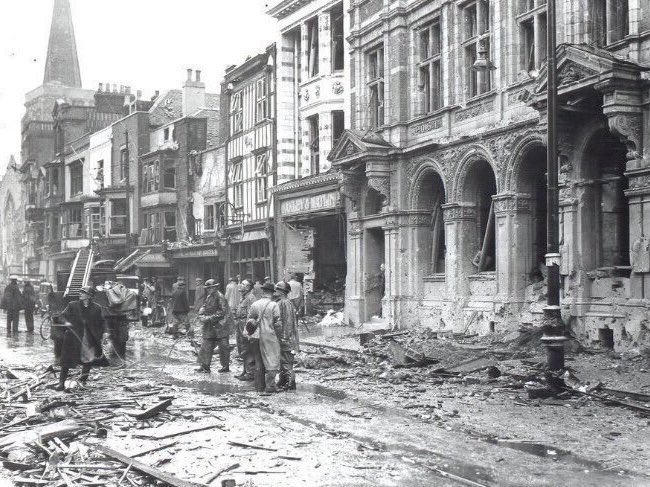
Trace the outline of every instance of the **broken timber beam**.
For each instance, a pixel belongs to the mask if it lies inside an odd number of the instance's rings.
[[[180,479],[172,475],[150,466],[105,446],[93,444],[88,444],[86,445],[109,457],[122,463],[127,466],[131,465],[131,470],[137,471],[170,485],[173,487],[201,487],[202,484]]]

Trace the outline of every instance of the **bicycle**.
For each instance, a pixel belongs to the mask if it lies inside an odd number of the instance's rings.
[[[42,315],[39,329],[39,333],[42,339],[46,340],[50,339],[51,335],[51,329],[53,324],[53,320],[51,314],[46,310]]]

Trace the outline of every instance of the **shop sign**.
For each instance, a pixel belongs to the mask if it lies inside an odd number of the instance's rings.
[[[306,213],[326,209],[331,209],[337,207],[339,200],[339,194],[336,190],[329,192],[312,195],[308,195],[298,198],[282,201],[280,207],[281,214],[286,215],[300,213]]]
[[[217,248],[209,248],[205,249],[184,249],[173,253],[173,257],[178,258],[195,258],[214,257],[218,257],[219,252]]]

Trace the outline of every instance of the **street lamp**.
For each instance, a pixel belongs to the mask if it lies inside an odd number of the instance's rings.
[[[547,157],[547,252],[545,257],[547,269],[547,304],[544,310],[545,321],[543,329],[544,335],[541,339],[547,351],[547,365],[550,370],[560,370],[564,368],[564,356],[565,328],[561,318],[560,305],[560,270],[559,235],[559,201],[558,178],[558,153],[556,133],[557,125],[557,69],[556,46],[556,0],[547,0]]]

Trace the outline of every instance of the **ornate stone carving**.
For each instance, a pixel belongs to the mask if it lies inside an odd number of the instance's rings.
[[[572,62],[567,62],[559,69],[558,76],[558,82],[559,86],[563,86],[578,82],[585,78],[595,75],[597,73],[585,67]]]
[[[310,97],[309,90],[305,90],[303,95],[303,99],[306,101],[304,102],[308,102]]]
[[[483,102],[459,111],[455,115],[455,121],[463,121],[467,119],[472,118],[485,113],[492,111],[494,107],[494,103],[493,99],[489,99],[484,101]]]
[[[381,198],[383,208],[388,205],[390,200],[390,176],[368,176],[368,186],[373,189],[377,191]]]
[[[620,113],[608,117],[608,124],[613,134],[619,137],[621,141],[625,144],[628,150],[627,157],[628,160],[641,159],[640,151],[642,147],[642,122],[640,114],[632,113]]]
[[[503,195],[499,195],[493,199],[495,213],[499,214],[506,213],[525,213],[531,211],[531,200],[529,197],[512,194],[505,194]]]
[[[344,91],[344,87],[342,83],[339,81],[335,81],[332,85],[332,90],[333,94],[337,95],[341,95]]]
[[[341,170],[339,177],[339,190],[342,195],[351,201],[353,207],[352,211],[358,212],[362,194],[362,190],[364,183],[364,179],[363,175],[357,172],[348,170]]]
[[[417,123],[411,126],[411,131],[412,135],[418,135],[422,134],[438,129],[442,127],[442,117],[434,117],[434,118]]]
[[[315,88],[315,97],[318,98],[320,97],[320,87],[318,84]]]
[[[408,222],[409,226],[421,226],[430,227],[432,222],[431,223],[432,217],[432,212],[421,212],[419,213],[413,213],[409,214]]]
[[[442,205],[443,211],[443,218],[445,222],[452,221],[460,221],[464,220],[475,221],[477,217],[477,210],[475,205],[460,204],[454,203]]]

